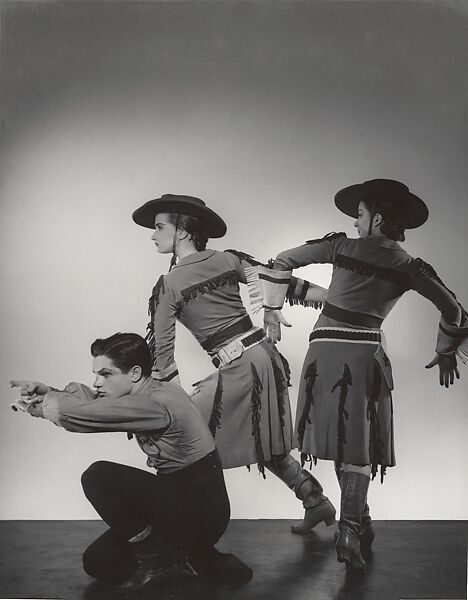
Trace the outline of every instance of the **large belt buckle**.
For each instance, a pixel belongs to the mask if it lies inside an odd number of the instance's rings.
[[[217,355],[220,360],[222,365],[225,366],[229,364],[234,360],[240,357],[243,353],[244,347],[240,341],[236,340],[223,347],[218,351]]]

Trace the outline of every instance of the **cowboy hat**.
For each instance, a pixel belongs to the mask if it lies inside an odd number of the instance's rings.
[[[400,210],[404,226],[409,229],[416,228],[422,225],[428,219],[428,209],[424,201],[415,195],[411,193],[406,185],[398,181],[389,179],[374,179],[362,183],[349,186],[337,192],[335,196],[335,204],[340,211],[350,216],[357,218],[359,203],[364,200],[385,200],[394,203]]]
[[[155,229],[155,216],[160,213],[173,213],[197,217],[205,223],[208,237],[213,238],[219,238],[224,236],[227,230],[226,223],[215,212],[208,208],[203,200],[192,196],[172,194],[164,194],[159,198],[148,201],[133,212],[132,217],[135,223],[147,228]]]

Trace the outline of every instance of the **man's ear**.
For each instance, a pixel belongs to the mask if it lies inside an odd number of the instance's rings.
[[[132,383],[137,383],[142,377],[142,370],[141,366],[136,365],[131,368],[131,379]]]

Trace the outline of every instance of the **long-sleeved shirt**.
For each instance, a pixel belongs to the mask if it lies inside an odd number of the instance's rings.
[[[134,434],[140,447],[148,455],[147,464],[162,473],[175,471],[191,464],[202,458],[214,450],[215,444],[212,436],[200,413],[182,388],[174,384],[155,381],[148,377],[135,392],[121,397],[96,397],[96,393],[83,384],[73,382],[67,385],[64,391],[51,391],[45,395],[42,407],[43,417],[64,428],[69,431],[84,433],[107,432],[126,432]]]
[[[444,284],[431,266],[420,259],[412,257],[396,243],[391,247],[381,245],[371,238],[349,239],[344,233],[332,234],[278,254],[274,264],[275,269],[288,270],[315,263],[333,263],[332,278],[328,292],[327,303],[345,310],[367,315],[383,320],[400,297],[408,290],[414,290],[432,302],[441,313],[436,349],[437,353],[450,353],[456,350],[463,336],[468,335],[468,328],[460,326],[466,318],[466,313],[457,300],[455,296]]]

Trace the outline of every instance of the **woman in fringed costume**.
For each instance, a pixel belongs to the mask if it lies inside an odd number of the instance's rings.
[[[339,210],[355,218],[359,239],[350,239],[343,233],[334,233],[278,254],[273,270],[257,267],[264,298],[265,318],[274,339],[274,328],[285,322],[280,312],[287,287],[287,280],[293,269],[314,263],[332,263],[333,272],[326,303],[312,333],[301,376],[294,442],[302,453],[302,461],[320,458],[334,461],[341,489],[341,514],[336,546],[338,560],[354,568],[366,568],[362,555],[369,551],[374,537],[367,501],[370,476],[375,477],[379,466],[382,480],[387,468],[395,465],[392,398],[393,383],[391,365],[386,353],[381,324],[398,299],[408,290],[414,290],[432,302],[441,313],[435,358],[426,367],[439,365],[441,385],[449,387],[459,375],[455,354],[457,350],[466,353],[468,329],[467,313],[429,264],[418,258],[413,258],[397,243],[404,240],[404,228],[417,228],[427,220],[428,212],[425,203],[401,183],[393,180],[377,179],[345,188],[336,194],[335,203]],[[308,528],[297,526],[296,532],[305,532]],[[273,284],[275,276],[283,283]]]
[[[311,528],[321,522],[334,523],[335,509],[323,492],[320,483],[289,455],[292,442],[292,427],[288,391],[288,375],[282,358],[262,329],[253,326],[240,298],[239,283],[246,283],[249,270],[255,273],[256,262],[248,255],[232,250],[221,252],[205,248],[208,238],[221,238],[227,230],[224,221],[201,200],[190,196],[166,194],[160,198],[147,202],[133,213],[133,219],[137,224],[155,230],[152,236],[159,253],[173,253],[170,272],[159,278],[153,290],[149,305],[150,320],[147,339],[153,351],[155,360],[153,375],[157,380],[178,382],[178,370],[174,360],[175,326],[177,320],[187,327],[210,357],[218,370],[196,385],[192,399],[208,423],[225,469],[256,463],[264,478],[266,467],[288,485],[302,502],[305,509],[304,526]],[[291,299],[297,296],[304,305],[322,305],[327,290],[288,276],[291,287]]]

